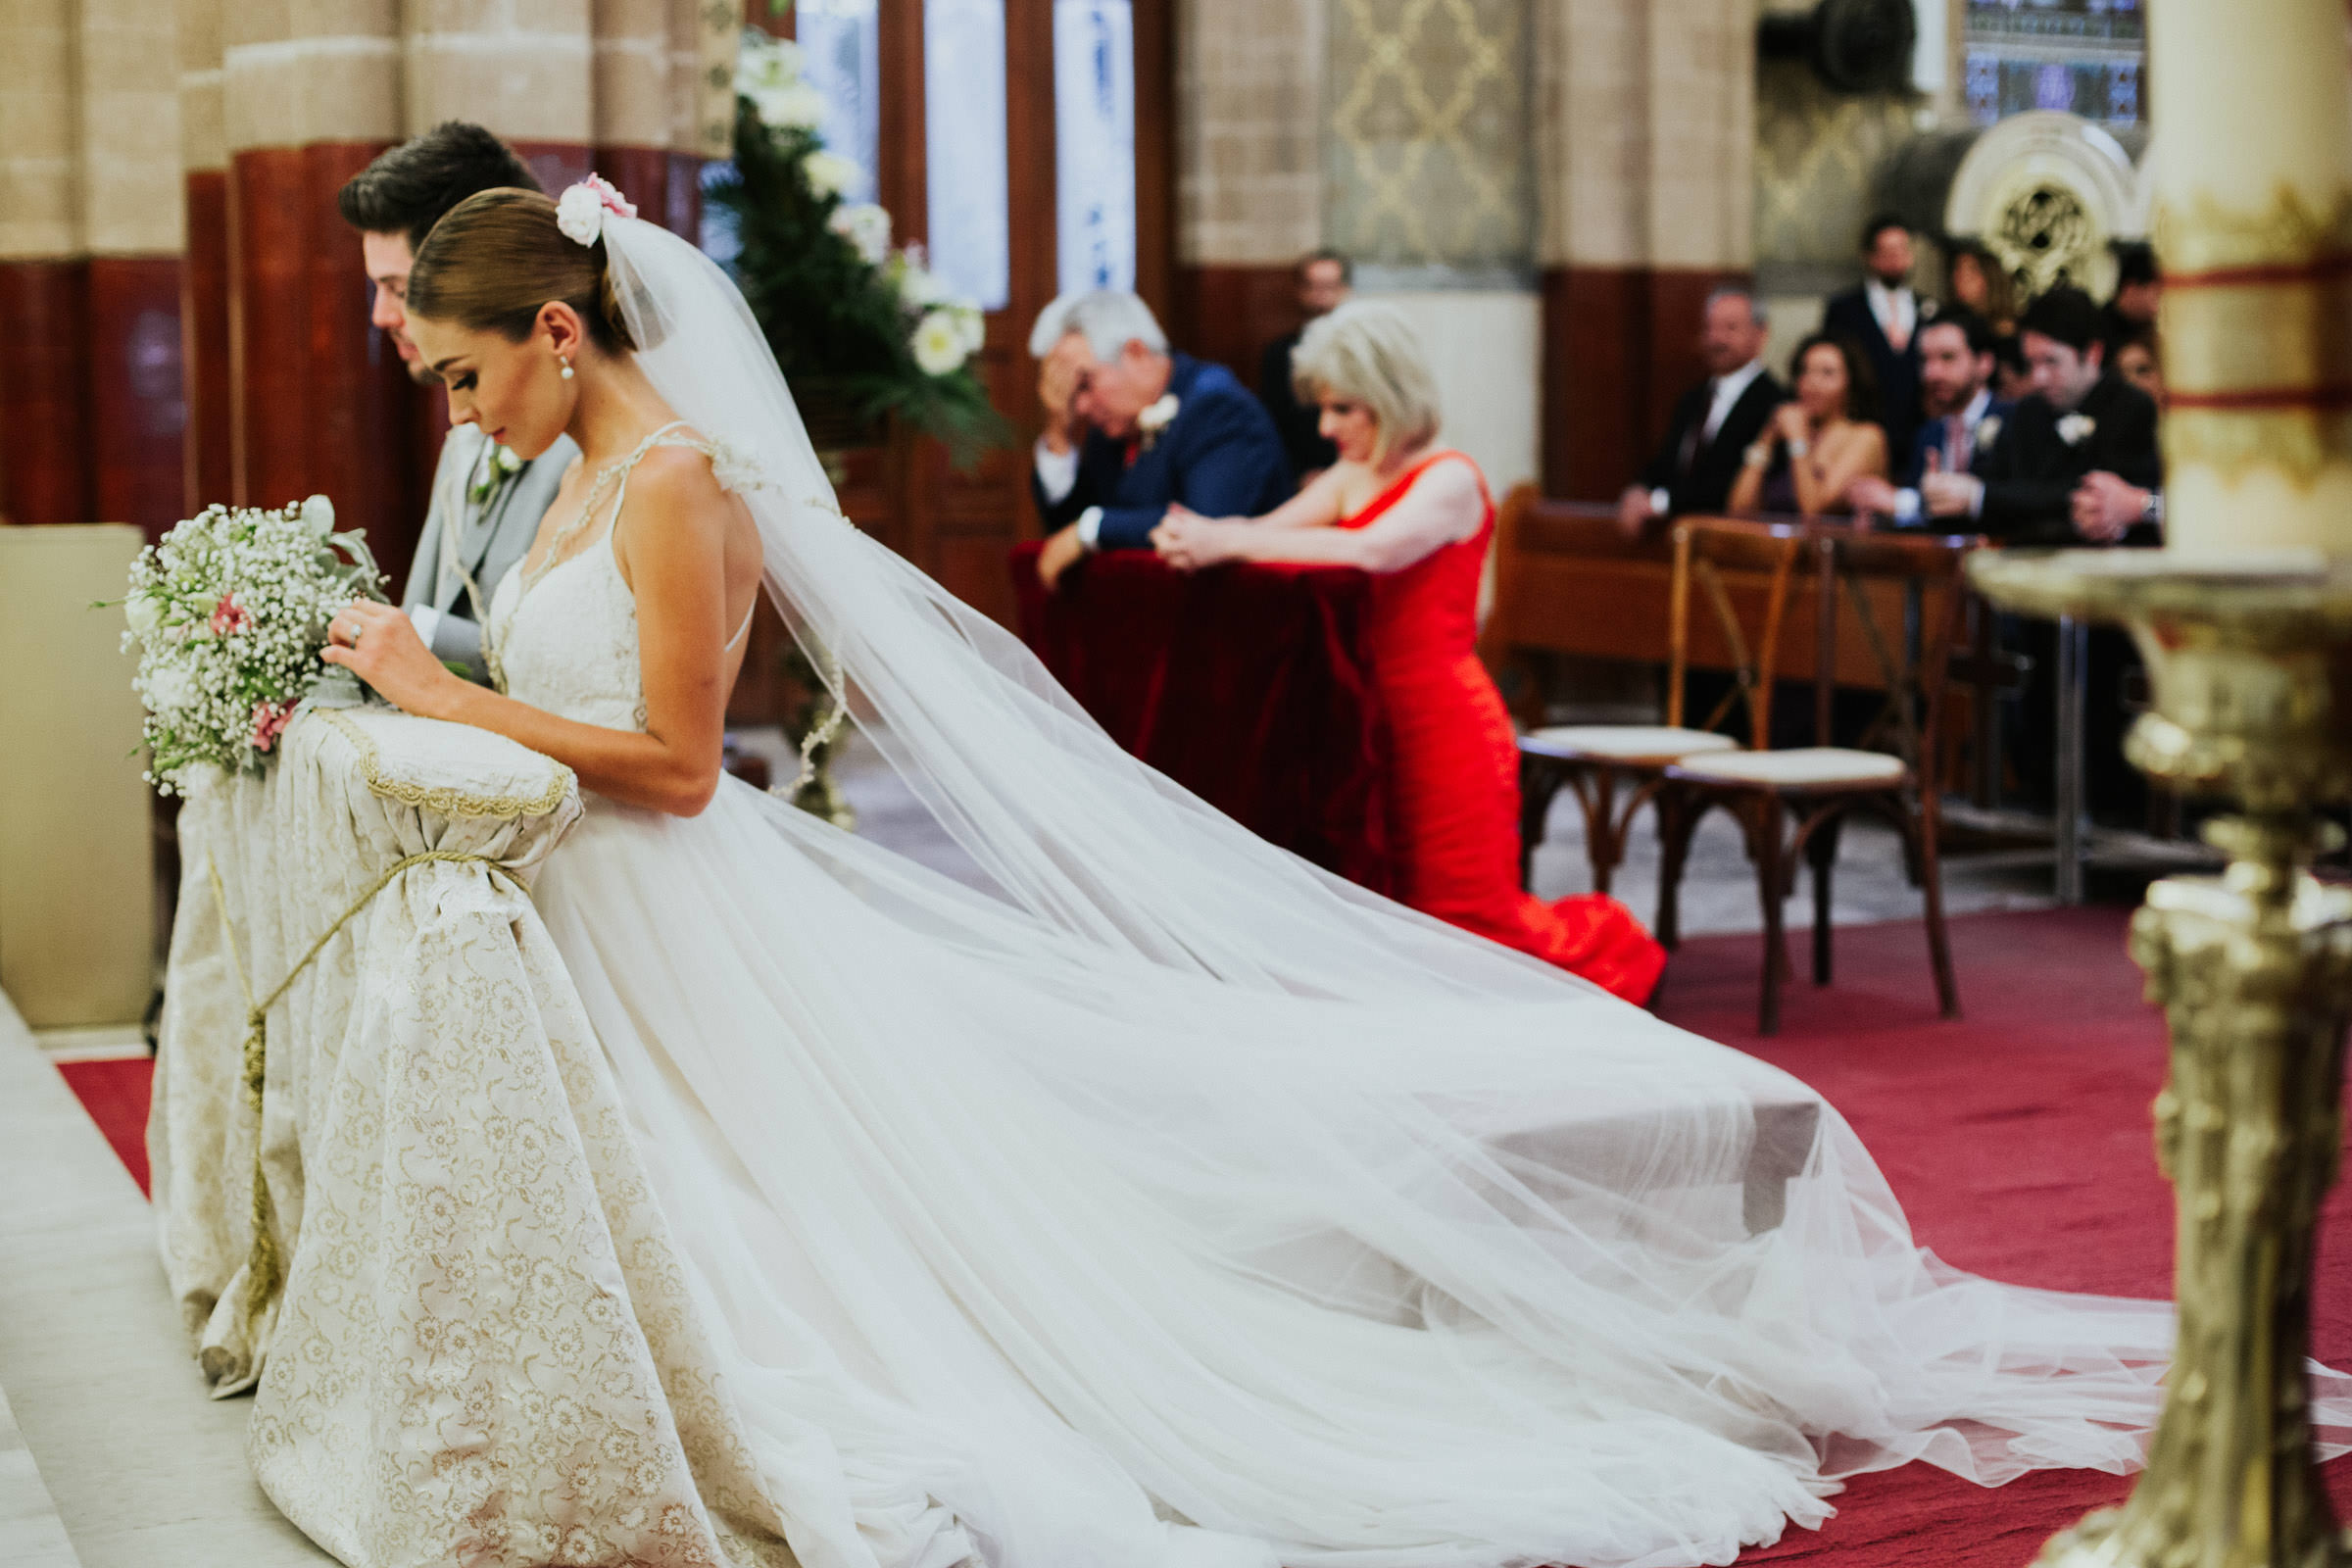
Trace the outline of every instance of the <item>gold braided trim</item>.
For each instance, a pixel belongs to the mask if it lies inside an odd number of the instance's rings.
[[[529,892],[515,875],[488,856],[457,851],[427,851],[406,857],[381,871],[313,944],[266,998],[256,1000],[236,940],[225,893],[216,862],[208,857],[207,869],[231,965],[247,1003],[247,1032],[241,1048],[241,1077],[245,1098],[255,1116],[255,1149],[251,1207],[252,1238],[247,1266],[245,1324],[249,1345],[258,1342],[258,1323],[284,1286],[284,1262],[275,1238],[274,1208],[263,1163],[268,1012],[328,945],[377,895],[412,868],[428,863],[481,864],[492,877],[504,877],[527,898]]]
[[[576,782],[572,769],[551,759],[543,759],[555,772],[549,786],[539,796],[480,796],[446,787],[431,787],[391,777],[381,766],[379,751],[371,736],[342,710],[323,709],[314,710],[346,737],[358,754],[361,772],[371,792],[378,797],[449,816],[469,819],[513,820],[519,817],[544,815],[557,809],[573,790]]]

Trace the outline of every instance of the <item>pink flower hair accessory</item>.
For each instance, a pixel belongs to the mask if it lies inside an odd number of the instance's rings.
[[[564,235],[584,247],[594,247],[601,235],[607,213],[633,220],[639,211],[612,183],[592,172],[585,179],[566,188],[557,200],[557,225]]]

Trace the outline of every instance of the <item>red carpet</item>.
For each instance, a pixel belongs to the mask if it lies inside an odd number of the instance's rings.
[[[2141,975],[2124,951],[2128,909],[2096,908],[1963,918],[1951,923],[1964,1018],[1937,1019],[1923,931],[1916,922],[1839,929],[1835,936],[1839,981],[1824,991],[1803,980],[1785,991],[1782,1034],[1767,1042],[1752,1033],[1762,943],[1753,935],[1686,942],[1669,966],[1657,1009],[1672,1022],[1764,1057],[1819,1089],[1852,1123],[1901,1198],[1919,1240],[1950,1263],[1999,1279],[2050,1288],[2163,1298],[2171,1293],[2173,1196],[2154,1165],[2150,1102],[2163,1082],[2166,1037],[2161,1015],[2140,999]],[[2049,1535],[2129,1492],[2128,1480],[2094,1473],[2043,1472],[1989,1492],[1917,1464],[1854,1481],[1820,1533],[1793,1531],[1779,1544],[1740,1559],[1827,1568],[2026,1568]],[[2340,1185],[2329,1201],[2315,1291],[2315,1353],[2334,1366],[2352,1366],[2352,1189]],[[2328,1467],[2339,1516],[2352,1512],[2352,1462]],[[1792,957],[1809,972],[1807,938],[1791,938]]]
[[[1966,1018],[1948,1023],[1936,1017],[1923,935],[1915,923],[1848,928],[1836,934],[1841,981],[1825,991],[1800,982],[1785,994],[1783,1034],[1769,1043],[1752,1036],[1760,941],[1750,936],[1690,940],[1670,964],[1658,1007],[1670,1021],[1765,1057],[1821,1090],[1853,1123],[1903,1200],[1920,1240],[1953,1264],[2005,1280],[2052,1288],[2162,1298],[2171,1290],[2172,1194],[2153,1166],[2149,1103],[2163,1080],[2165,1036],[2160,1016],[2139,1000],[2140,977],[2124,953],[2126,909],[2102,908],[1963,918],[1951,925]],[[1815,1568],[2026,1568],[2049,1535],[2129,1491],[2123,1477],[2045,1472],[1989,1492],[1917,1465],[1854,1482],[1830,1524],[1741,1558]],[[104,1060],[60,1068],[144,1189],[149,1063]],[[2329,1203],[2315,1298],[2315,1351],[2331,1365],[2352,1366],[2352,1189],[2339,1185]],[[2329,1466],[2339,1516],[2352,1512],[2352,1463]]]

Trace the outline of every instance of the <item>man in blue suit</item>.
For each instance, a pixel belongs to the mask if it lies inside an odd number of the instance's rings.
[[[1859,477],[1848,486],[1846,499],[1857,514],[1869,514],[1907,526],[1928,521],[1920,487],[1927,472],[1967,473],[1992,445],[2015,406],[1994,396],[1995,340],[1987,322],[1964,307],[1950,307],[1919,328],[1916,347],[1920,365],[1920,404],[1925,416],[1894,482],[1879,477]]]
[[[1262,405],[1225,368],[1169,351],[1164,333],[1147,304],[1129,292],[1102,291],[1057,299],[1042,313],[1031,335],[1030,352],[1042,362],[1040,393],[1048,417],[1034,454],[1033,492],[1050,535],[1038,562],[1041,578],[1051,589],[1069,567],[1097,549],[1149,549],[1151,535],[1173,502],[1207,516],[1260,515],[1292,495],[1291,469],[1279,433]]]

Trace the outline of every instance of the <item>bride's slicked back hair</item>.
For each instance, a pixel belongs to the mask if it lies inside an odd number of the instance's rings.
[[[609,352],[636,349],[615,296],[603,240],[583,248],[558,227],[556,202],[539,191],[501,187],[469,196],[438,220],[418,250],[409,282],[406,304],[409,314],[498,333],[516,343],[529,337],[539,311],[550,302],[563,302],[578,313],[596,346]]]

